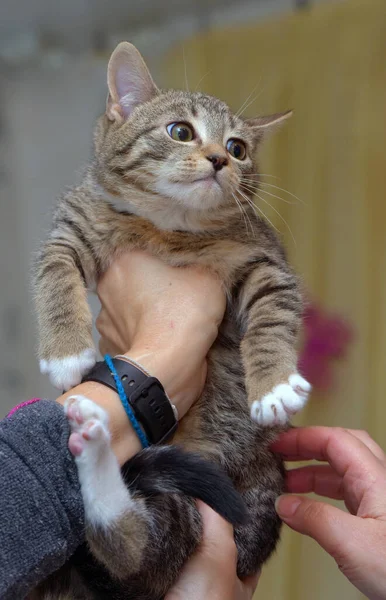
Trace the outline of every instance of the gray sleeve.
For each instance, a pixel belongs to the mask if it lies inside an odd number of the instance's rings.
[[[21,600],[34,586],[63,565],[84,540],[84,513],[76,466],[67,447],[69,432],[68,423],[61,406],[52,401],[43,400],[20,409],[10,417],[0,421],[0,600]]]

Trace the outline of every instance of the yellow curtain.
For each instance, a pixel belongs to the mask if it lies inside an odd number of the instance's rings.
[[[386,145],[386,0],[348,0],[343,2],[323,4],[275,20],[247,26],[207,31],[173,50],[163,66],[163,83],[171,87],[185,86],[184,55],[189,86],[219,96],[237,110],[250,93],[258,98],[244,112],[249,116],[295,108],[295,116],[261,151],[260,172],[279,178],[263,177],[263,181],[290,191],[302,200],[303,204],[276,187],[265,186],[261,195],[275,210],[258,198],[258,205],[282,232],[292,261],[303,278],[312,296],[326,307],[347,317],[355,328],[355,341],[346,360],[335,366],[336,388],[326,395],[314,394],[308,408],[298,420],[297,424],[324,424],[366,429],[386,449]],[[279,550],[264,571],[256,597],[273,600],[357,599],[361,597],[341,576],[332,560],[311,540],[285,530]],[[287,204],[267,192],[296,203]],[[275,209],[289,225],[284,226]],[[296,246],[289,232],[290,228],[296,241]]]

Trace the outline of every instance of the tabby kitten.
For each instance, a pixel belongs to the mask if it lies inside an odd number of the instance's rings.
[[[290,113],[245,120],[233,114],[223,101],[200,93],[157,89],[138,51],[129,43],[121,43],[112,54],[108,68],[109,95],[105,114],[98,121],[95,132],[95,156],[81,184],[65,195],[58,205],[51,234],[42,249],[35,270],[35,293],[40,337],[39,352],[41,369],[60,390],[77,385],[95,362],[96,355],[91,334],[92,319],[86,295],[117,254],[132,248],[147,250],[174,266],[201,265],[219,275],[228,298],[226,314],[217,340],[210,352],[207,382],[201,398],[182,421],[172,443],[219,466],[227,473],[248,509],[251,521],[245,525],[243,505],[219,470],[210,471],[208,464],[172,448],[149,448],[127,464],[121,475],[111,450],[105,413],[87,398],[72,397],[66,409],[74,435],[87,429],[88,437],[76,458],[84,501],[89,551],[83,548],[72,561],[72,575],[67,578],[67,589],[61,597],[52,580],[46,587],[46,597],[129,598],[156,600],[163,598],[201,537],[200,520],[192,497],[202,497],[202,490],[185,488],[182,464],[188,469],[201,469],[203,479],[216,480],[227,508],[216,497],[206,499],[235,525],[239,576],[251,574],[269,557],[278,539],[280,526],[273,504],[283,487],[282,463],[268,451],[276,431],[304,406],[311,386],[296,372],[297,357],[296,344],[301,321],[302,303],[298,281],[287,262],[283,249],[273,230],[253,210],[251,189],[259,183],[253,156],[266,131],[285,120]]]

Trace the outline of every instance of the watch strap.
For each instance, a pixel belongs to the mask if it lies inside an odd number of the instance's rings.
[[[137,365],[133,364],[128,360],[121,358],[115,358],[111,361],[122,384],[124,391],[137,419],[145,432],[148,439],[152,444],[163,444],[174,434],[178,424],[173,407],[162,385],[158,379],[150,376]],[[88,374],[83,378],[83,382],[92,381],[105,385],[118,393],[114,376],[105,362],[98,362]]]

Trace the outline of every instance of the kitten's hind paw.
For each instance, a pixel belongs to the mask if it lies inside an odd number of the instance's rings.
[[[275,387],[272,392],[266,395],[260,400],[254,401],[251,407],[251,418],[261,426],[278,426],[287,424],[292,416],[298,412],[305,406],[312,386],[302,377],[296,373],[290,376],[287,383],[281,384]]]
[[[62,391],[67,391],[81,382],[83,377],[89,372],[96,362],[96,352],[94,348],[89,348],[76,355],[61,358],[46,360],[40,360],[40,371],[44,374],[48,374],[51,383],[58,389]]]
[[[108,428],[108,417],[106,412],[94,402],[84,396],[79,395],[69,396],[64,405],[64,410],[70,424],[71,432],[68,445],[71,452],[75,457],[80,457],[84,452],[88,453],[96,451],[95,443],[97,447],[108,445],[110,441],[110,436]],[[87,442],[96,442],[90,446]]]
[[[64,405],[64,410],[69,422],[72,431],[79,431],[88,420],[92,419],[96,419],[102,422],[106,427],[108,424],[108,416],[105,410],[88,398],[82,395],[74,395],[67,398]]]
[[[75,395],[69,397],[65,403],[64,410],[69,422],[71,432],[68,442],[68,447],[76,462],[85,511],[86,522],[94,530],[106,531],[106,536],[112,536],[114,524],[127,512],[135,509],[135,504],[131,497],[127,488],[122,479],[117,459],[111,448],[110,441],[111,437],[108,427],[108,415],[102,408],[88,398],[81,395]]]

